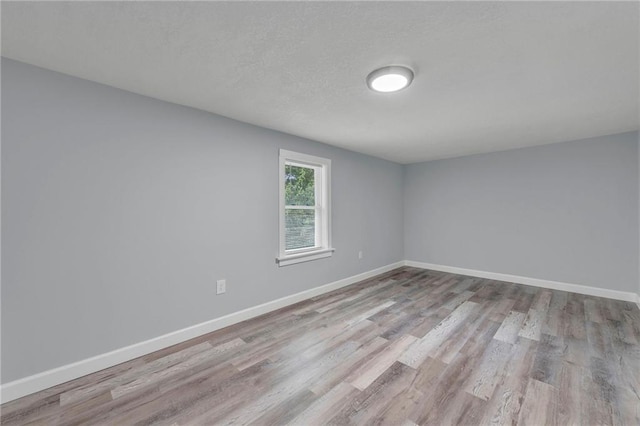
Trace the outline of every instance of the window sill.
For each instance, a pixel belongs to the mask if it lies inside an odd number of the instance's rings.
[[[327,248],[329,249],[316,250],[314,251],[285,256],[280,257],[276,258],[276,263],[281,267],[303,262],[305,262],[324,258],[331,257],[336,248]]]

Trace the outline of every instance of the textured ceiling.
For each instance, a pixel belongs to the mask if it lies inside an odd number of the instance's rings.
[[[79,2],[2,2],[2,56],[135,92],[402,163],[406,163],[583,138],[638,129],[639,59],[638,3],[584,2]],[[417,74],[410,88],[392,95],[369,92],[364,79],[372,69],[390,64],[408,64]]]

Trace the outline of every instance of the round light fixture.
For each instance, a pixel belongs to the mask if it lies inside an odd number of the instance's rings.
[[[367,77],[367,84],[370,89],[379,92],[393,92],[401,90],[405,88],[411,84],[414,75],[412,70],[403,66],[388,66],[376,70],[370,73]]]

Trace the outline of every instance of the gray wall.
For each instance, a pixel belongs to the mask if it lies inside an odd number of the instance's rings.
[[[400,260],[405,259],[629,291],[638,291],[640,197],[638,133],[632,133],[518,150],[403,166],[340,149],[3,59],[2,64],[2,383],[103,353]],[[332,258],[280,268],[273,263],[278,250],[277,183],[279,147],[333,159],[333,241],[337,251]],[[228,279],[227,295],[215,296],[215,279]]]
[[[409,165],[405,170],[405,258],[410,260],[584,285],[630,292],[638,290],[638,220],[638,133],[634,132],[565,143]]]
[[[131,344],[401,260],[403,256],[403,169],[400,165],[89,82],[9,60],[2,59],[2,381],[7,382]],[[279,268],[274,264],[278,249],[278,152],[282,148],[332,158],[333,243],[337,250],[332,258]],[[227,294],[215,296],[215,279],[227,278]],[[358,250],[364,251],[364,259],[358,260]]]

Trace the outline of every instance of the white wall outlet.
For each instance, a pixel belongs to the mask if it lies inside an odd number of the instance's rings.
[[[364,252],[360,251],[358,253],[358,259],[362,259],[363,257],[363,253]]]
[[[222,294],[226,292],[226,280],[224,279],[220,279],[222,280],[217,280],[217,285],[216,294]]]

